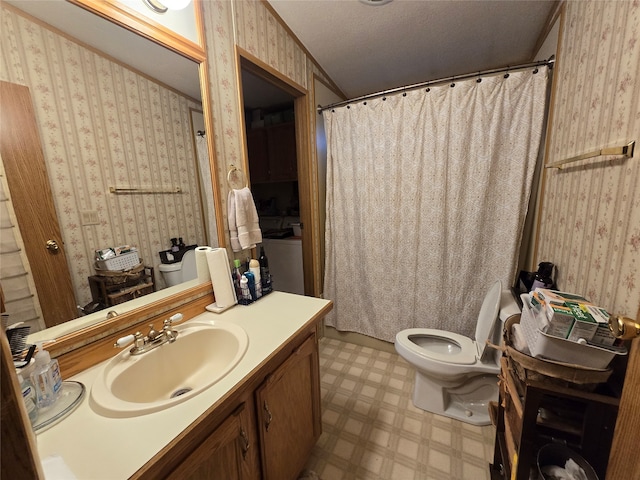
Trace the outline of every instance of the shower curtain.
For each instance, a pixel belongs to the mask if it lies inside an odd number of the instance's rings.
[[[414,327],[447,329],[473,338],[480,305],[489,286],[499,278],[507,288],[515,276],[519,246],[542,130],[548,72],[546,66],[534,73],[530,70],[420,89],[323,111],[328,145],[325,297],[335,302],[326,323],[342,331],[350,331],[393,342],[398,331]]]
[[[203,190],[203,206],[205,213],[206,225],[206,229],[208,236],[208,246],[214,247],[218,247],[218,239],[214,205],[213,204],[214,200],[212,187],[211,174],[207,142],[205,135],[196,135],[196,146],[200,179]]]

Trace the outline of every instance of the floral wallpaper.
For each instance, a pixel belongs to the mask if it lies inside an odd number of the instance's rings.
[[[273,14],[263,1],[257,0],[230,1],[204,0],[203,5],[206,42],[205,47],[209,61],[210,86],[214,121],[214,137],[223,211],[226,218],[228,187],[226,181],[228,169],[231,164],[238,166],[242,164],[243,150],[241,108],[239,96],[240,87],[236,70],[235,45],[239,46],[304,88],[312,89],[314,75],[326,80],[324,74]],[[316,114],[312,90],[307,92],[309,119],[309,138],[315,138]],[[312,216],[317,224],[319,205],[317,199],[318,191],[316,170],[311,175]],[[313,254],[317,262],[320,257],[320,239],[317,228],[313,241]],[[314,268],[315,291],[320,292],[322,271],[318,268]],[[310,142],[311,158],[315,158],[315,142]],[[225,234],[229,245],[228,225]]]
[[[197,181],[197,166],[190,120],[190,108],[202,109],[199,103],[157,83],[10,9],[2,6],[0,79],[30,87],[41,139],[78,303],[85,306],[91,299],[87,277],[94,274],[93,255],[95,249],[126,244],[136,245],[145,264],[157,267],[161,261],[157,252],[170,248],[170,237],[182,237],[187,244],[203,244],[205,238]],[[127,187],[182,188],[181,194],[154,194],[116,195],[109,192],[109,186]],[[99,224],[83,226],[82,211],[97,210]],[[156,282],[163,287],[161,276],[156,268]]]
[[[608,310],[635,318],[640,303],[640,152],[637,144],[634,157],[626,160],[618,156],[599,157],[574,163],[562,170],[546,169],[537,260],[554,262],[558,269],[558,286],[564,290],[583,293]],[[552,110],[548,163],[611,146],[624,145],[633,140],[640,141],[640,14],[640,1],[567,1],[556,69],[556,90]]]

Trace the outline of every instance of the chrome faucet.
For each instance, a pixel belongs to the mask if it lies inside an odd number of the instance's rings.
[[[114,344],[114,347],[122,348],[128,345],[133,341],[133,346],[130,350],[130,355],[139,355],[147,352],[165,343],[173,343],[176,339],[179,332],[172,328],[172,323],[182,320],[183,316],[180,312],[163,321],[163,327],[161,331],[157,331],[151,323],[150,329],[146,337],[140,332],[122,337]]]

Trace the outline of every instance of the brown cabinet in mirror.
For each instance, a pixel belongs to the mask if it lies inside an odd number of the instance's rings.
[[[259,128],[249,129],[247,133],[247,147],[252,184],[274,182],[297,181],[297,163],[295,129],[295,123],[286,123]]]

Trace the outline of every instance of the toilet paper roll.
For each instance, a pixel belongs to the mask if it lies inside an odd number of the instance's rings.
[[[213,248],[208,246],[200,246],[202,247],[197,247],[195,252],[196,262],[197,278],[200,283],[208,281],[211,279],[206,255],[207,252],[213,250]]]
[[[211,280],[216,301],[213,305],[213,309],[207,308],[208,310],[215,311],[215,307],[221,311],[235,305],[237,302],[235,291],[232,281],[230,267],[226,249],[222,248],[215,248],[205,253]]]

